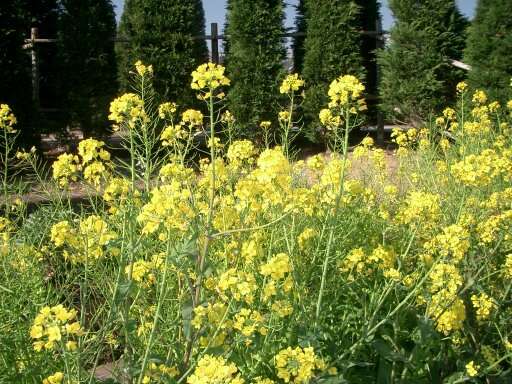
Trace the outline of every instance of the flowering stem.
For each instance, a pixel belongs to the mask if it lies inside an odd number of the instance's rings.
[[[337,196],[334,209],[326,222],[332,222],[336,217],[339,209],[341,198],[344,193],[344,186],[345,172],[348,154],[348,136],[350,129],[350,113],[348,107],[345,112],[345,133],[343,145],[343,160],[340,178],[340,187]],[[331,225],[329,231],[328,241],[325,253],[325,256],[323,264],[321,283],[318,297],[316,305],[315,320],[315,328],[318,323],[320,313],[323,294],[325,287],[325,283],[327,275],[329,261],[329,257],[334,236],[334,225]]]
[[[168,260],[170,252],[170,235],[168,232],[167,250],[165,259],[164,264],[164,269],[160,286],[160,293],[158,297],[158,301],[156,310],[154,316],[153,323],[150,335],[147,346],[145,351],[140,373],[136,384],[141,384],[143,379],[150,351],[154,340],[162,303],[164,300],[166,289],[166,278],[168,267],[167,269]]]

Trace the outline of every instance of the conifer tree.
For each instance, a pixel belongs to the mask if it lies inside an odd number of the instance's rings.
[[[1,38],[0,47],[0,69],[2,76],[0,83],[0,102],[9,104],[18,120],[17,129],[21,131],[20,142],[23,146],[29,146],[35,144],[34,139],[36,124],[37,111],[32,101],[31,65],[29,51],[22,49],[26,39],[30,37],[31,27],[38,27],[40,37],[54,38],[56,31],[57,5],[56,0],[10,0],[0,5],[0,34]],[[39,71],[39,76],[37,80],[39,84],[41,100],[55,99],[54,91],[57,87],[53,73],[55,73],[55,55],[56,49],[50,45],[43,47],[36,45]],[[60,101],[56,98],[55,105]]]
[[[0,53],[0,70],[2,74],[2,79],[0,82],[0,103],[5,103],[9,104],[13,111],[20,119],[23,112],[27,113],[30,105],[30,61],[29,57],[22,47],[26,38],[29,37],[30,29],[30,13],[28,9],[28,2],[24,0],[11,0],[0,6],[0,35],[2,38]]]
[[[505,103],[511,96],[510,89],[510,83],[512,76],[512,2],[501,0],[479,0],[477,6],[475,17],[469,29],[469,33],[465,55],[465,62],[471,65],[472,69],[469,74],[470,83],[473,87],[486,90],[492,99],[496,99]]]
[[[68,123],[73,126],[79,125],[86,135],[103,132],[108,124],[107,116],[109,103],[117,92],[117,75],[116,60],[113,40],[116,30],[115,14],[111,0],[60,0],[59,35],[58,41],[61,69],[60,74],[62,87],[65,97],[64,102],[68,116]]]
[[[196,101],[193,93],[190,88],[191,72],[199,65],[208,60],[208,50],[205,40],[196,38],[205,34],[204,12],[201,0],[126,0],[119,29],[119,36],[127,38],[128,42],[119,48],[120,73],[121,87],[126,91],[130,86],[128,74],[137,60],[141,60],[144,64],[153,65],[154,71],[154,88],[161,98],[174,101],[183,106],[188,106]]]
[[[307,0],[299,0],[299,2],[296,6],[295,31],[296,32],[303,35],[296,36],[293,38],[292,47],[294,63],[294,71],[297,73],[302,73],[303,69],[304,57],[305,52],[304,49],[305,36],[307,28],[306,1]]]
[[[228,75],[232,81],[228,96],[229,109],[234,115],[245,136],[255,136],[257,125],[263,120],[276,120],[276,116],[279,106],[279,83],[282,78],[285,53],[283,34],[284,5],[282,0],[254,0],[249,2],[245,0],[228,0],[227,29],[226,33],[228,37],[227,65]]]
[[[390,0],[389,5],[397,21],[391,30],[389,46],[379,53],[382,76],[380,87],[382,107],[389,117],[416,125],[421,123],[433,113],[437,111],[455,96],[455,84],[463,78],[464,73],[450,64],[450,59],[461,59],[465,41],[465,30],[467,23],[456,7],[455,0]]]
[[[306,82],[306,98],[304,104],[306,123],[306,135],[313,140],[317,140],[319,131],[318,113],[327,103],[327,90],[331,81],[343,74],[352,74],[364,80],[364,70],[361,52],[361,35],[359,31],[361,27],[360,7],[355,0],[341,0],[334,2],[330,0],[306,0],[307,29],[305,43],[305,52],[303,70],[303,75]]]

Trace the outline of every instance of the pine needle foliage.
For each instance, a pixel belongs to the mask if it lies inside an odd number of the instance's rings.
[[[116,60],[113,37],[116,31],[116,24],[113,6],[111,0],[61,0],[60,7],[58,42],[62,81],[61,85],[64,95],[62,102],[67,112],[68,125],[80,127],[86,136],[104,133],[109,125],[107,117],[109,104],[117,92],[117,77]]]
[[[283,62],[285,58],[285,51],[283,37],[284,4],[282,0],[255,0],[250,2],[243,0],[228,0],[227,28],[226,32],[228,39],[227,44],[228,50],[226,59],[227,71],[232,82],[228,96],[228,108],[234,115],[242,135],[248,137],[254,137],[257,133],[256,128],[261,121],[268,120],[276,120],[276,116],[279,109],[279,86],[283,73]]]
[[[307,35],[304,44],[304,51],[303,75],[306,82],[306,97],[304,103],[306,130],[306,136],[313,141],[318,141],[321,136],[318,114],[321,108],[325,107],[327,103],[327,90],[330,83],[333,79],[343,74],[352,74],[364,80],[364,73],[363,60],[361,52],[360,15],[361,7],[353,0],[342,0],[334,2],[327,0],[306,0],[307,27],[306,31]]]
[[[472,66],[469,76],[470,83],[473,87],[486,90],[492,98],[505,102],[510,98],[510,79],[512,75],[512,18],[512,2],[500,0],[480,0],[477,5],[475,17],[470,28],[465,56],[466,62]]]
[[[467,21],[458,10],[454,0],[428,0],[424,1],[408,0],[391,0],[389,4],[396,21],[391,31],[389,45],[379,55],[382,77],[380,88],[383,109],[391,119],[418,125],[455,97],[454,91],[456,83],[463,79],[464,73],[450,64],[451,59],[460,60],[464,49]]]
[[[208,60],[208,51],[206,41],[198,37],[205,34],[205,23],[204,12],[201,0],[126,0],[119,28],[119,36],[128,39],[127,43],[119,47],[119,74],[122,90],[130,90],[130,78],[129,71],[138,59],[148,65],[153,65],[155,77],[154,88],[161,99],[170,100],[182,105],[189,105],[193,103],[195,98],[190,88],[190,73],[200,64]]]

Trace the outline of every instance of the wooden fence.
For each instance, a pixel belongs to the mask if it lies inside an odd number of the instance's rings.
[[[38,51],[37,47],[39,44],[56,43],[58,39],[44,38],[39,38],[38,33],[38,28],[31,28],[30,38],[25,40],[24,49],[30,50],[31,60],[32,99],[39,112],[53,112],[57,109],[40,109],[39,84],[39,68]],[[210,28],[210,34],[198,36],[194,36],[193,39],[207,40],[211,40],[211,61],[217,64],[220,64],[219,43],[220,40],[224,40],[227,36],[218,33],[218,23],[211,23]],[[359,31],[361,35],[372,37],[376,39],[376,48],[379,49],[384,47],[386,32],[382,30],[381,23],[379,19],[376,24],[376,30],[372,31]],[[378,109],[377,114],[377,142],[382,144],[384,140],[384,120],[382,112]],[[289,38],[305,36],[304,32],[289,32],[282,35],[283,38]],[[378,103],[378,95],[367,94],[365,99]],[[128,43],[129,39],[122,37],[113,38],[114,43]],[[379,82],[380,73],[377,66],[377,85]]]

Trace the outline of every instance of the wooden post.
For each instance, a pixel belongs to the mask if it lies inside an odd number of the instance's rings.
[[[213,63],[218,64],[219,64],[219,47],[218,28],[218,24],[216,23],[211,23],[211,59]]]
[[[39,66],[37,54],[36,40],[38,36],[38,27],[32,27],[31,30],[31,65],[32,69],[31,73],[32,85],[32,100],[37,111],[39,108]]]
[[[384,144],[384,116],[382,111],[379,105],[377,105],[377,144],[381,146]],[[378,50],[383,49],[385,45],[384,37],[382,29],[381,20],[377,17],[376,26],[376,31],[377,33],[375,37],[378,40],[376,45]],[[377,104],[380,104],[380,86],[381,74],[380,67],[377,63],[377,71],[376,78],[378,94],[377,95]]]

